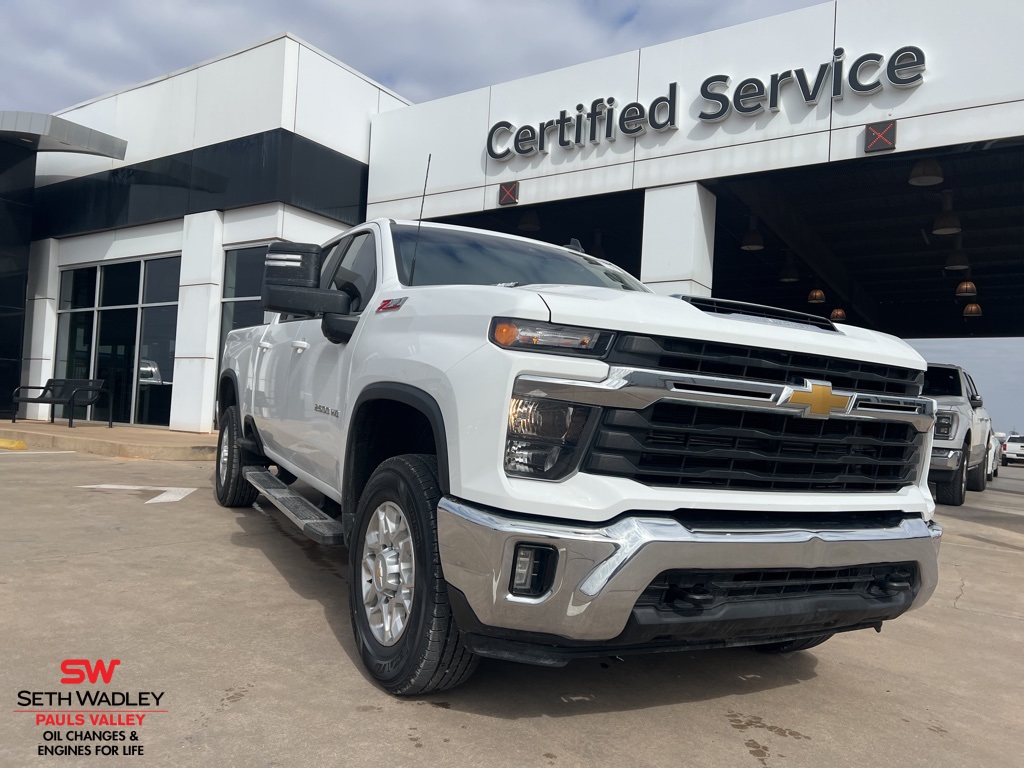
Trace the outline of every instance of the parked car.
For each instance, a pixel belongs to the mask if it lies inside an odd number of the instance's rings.
[[[998,476],[999,466],[1003,443],[1003,438],[999,437],[1001,433],[992,433],[989,442],[989,448],[987,458],[987,478],[989,481]]]
[[[936,399],[937,408],[929,475],[929,480],[935,484],[935,499],[938,503],[954,506],[963,505],[966,499],[966,490],[984,492],[989,474],[991,419],[983,404],[983,400],[970,374],[958,365],[928,363],[922,395]]]
[[[1009,435],[1002,447],[1002,451],[1001,462],[1002,466],[1006,466],[1013,461],[1024,461],[1024,436],[1020,435]]]

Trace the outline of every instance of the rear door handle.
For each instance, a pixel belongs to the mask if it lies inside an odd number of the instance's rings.
[[[309,343],[305,341],[297,340],[291,342],[291,347],[295,349],[300,353],[305,350],[309,348]]]
[[[271,349],[272,345],[270,342],[265,341],[261,341],[258,345],[260,349]]]

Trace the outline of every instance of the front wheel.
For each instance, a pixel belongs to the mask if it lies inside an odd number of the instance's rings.
[[[388,459],[374,471],[359,501],[349,555],[349,591],[353,632],[365,668],[388,692],[397,695],[417,695],[450,689],[462,683],[473,673],[478,660],[464,645],[452,615],[438,553],[435,510],[440,497],[435,456],[409,454]]]
[[[965,445],[963,451],[963,459],[953,478],[949,482],[936,482],[936,502],[951,506],[960,506],[964,504],[966,498],[967,464],[969,452],[969,446]]]
[[[217,502],[223,507],[249,507],[256,501],[260,492],[246,480],[241,472],[243,468],[252,464],[251,455],[239,446],[239,440],[242,436],[242,425],[237,406],[231,406],[225,410],[221,419],[217,450],[217,463],[215,477],[215,494]]]
[[[820,645],[832,637],[834,633],[829,633],[818,635],[808,638],[753,646],[754,650],[763,653],[775,654],[799,651],[805,650]]]

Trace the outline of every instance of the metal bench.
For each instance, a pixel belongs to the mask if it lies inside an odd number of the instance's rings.
[[[108,406],[112,406],[109,390],[105,388],[105,379],[51,379],[42,386],[20,386],[15,389],[12,395],[13,404],[23,403],[46,404],[51,405],[50,423],[54,422],[55,405],[69,406],[69,428],[73,428],[75,406],[85,406],[95,404],[102,393],[107,395]],[[112,407],[108,407],[108,427],[112,428]],[[22,394],[27,390],[41,390],[38,395]],[[17,407],[15,407],[12,423],[16,423]]]

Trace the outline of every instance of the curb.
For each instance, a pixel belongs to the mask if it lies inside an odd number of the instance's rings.
[[[7,447],[13,450],[25,450],[28,446],[35,449],[66,450],[112,458],[175,461],[212,461],[217,449],[212,445],[175,445],[132,442],[130,437],[124,440],[87,437],[71,434],[49,434],[0,428],[0,449]]]

